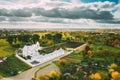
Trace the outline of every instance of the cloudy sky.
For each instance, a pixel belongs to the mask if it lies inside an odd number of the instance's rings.
[[[70,28],[120,28],[120,0],[0,0],[0,28],[67,28],[65,29]]]

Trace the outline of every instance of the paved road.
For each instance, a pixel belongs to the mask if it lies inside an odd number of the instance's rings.
[[[48,64],[52,64],[52,61],[58,60],[63,57],[70,54],[71,53],[67,53],[54,59],[50,61],[35,67],[28,70],[19,74],[19,75],[7,78],[0,79],[3,80],[31,80],[34,76],[35,71],[39,69],[39,68]],[[54,67],[55,67],[55,66],[54,65]],[[49,69],[50,69],[50,68],[49,67]],[[47,70],[46,69],[46,71],[47,71]],[[39,73],[40,73],[40,72],[39,71]]]
[[[16,76],[14,76],[9,78],[4,78],[3,80],[31,80],[32,77],[34,77],[34,74],[36,70],[45,65],[45,64],[43,64],[39,66],[30,69],[24,72],[23,72],[20,74]],[[46,63],[47,64],[47,63]]]
[[[37,77],[41,75],[48,74],[52,71],[54,70],[58,72],[60,72],[60,69],[53,63],[49,66],[45,67],[45,68],[40,70],[39,72],[38,70]]]
[[[45,69],[39,71],[38,74],[39,75],[43,73],[46,73],[52,70],[54,69],[52,68],[54,68],[59,71],[57,68],[58,67],[54,67],[56,66],[51,63],[53,62],[51,61],[59,60],[59,59],[72,53],[72,52],[67,53],[66,51],[65,54],[54,59],[50,61],[35,67],[28,70],[19,74],[19,75],[7,78],[0,79],[1,80],[31,80],[34,76],[35,71],[39,69],[39,68],[48,64],[52,64],[53,65],[48,66],[50,67],[44,68]],[[83,44],[82,47],[79,47],[75,49],[83,50],[87,44]]]

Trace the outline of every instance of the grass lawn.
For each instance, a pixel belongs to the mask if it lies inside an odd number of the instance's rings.
[[[0,64],[0,75],[4,76],[5,77],[13,76],[19,73],[20,72],[22,72],[32,67],[30,67],[30,66],[24,63],[20,60],[14,56],[10,56],[12,57],[8,57],[8,59],[4,62]]]
[[[7,57],[13,55],[11,54],[15,54],[15,49],[10,46],[8,42],[4,39],[0,39],[0,57]]]
[[[82,52],[77,52],[75,51],[69,55],[63,58],[67,60],[67,62],[80,63],[80,61],[81,61],[83,57],[81,53]]]
[[[98,49],[100,46],[104,49],[106,49],[114,51],[118,51],[119,49],[120,48],[111,47],[113,46],[101,45],[95,44],[91,44],[91,46],[92,46],[94,51],[98,50]]]

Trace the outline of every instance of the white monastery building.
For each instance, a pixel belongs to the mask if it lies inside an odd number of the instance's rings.
[[[26,58],[29,56],[32,58],[28,59],[23,59],[23,58],[18,55],[20,54],[15,55],[20,59],[25,61],[23,62],[25,62],[32,65],[32,67],[36,66],[51,60],[63,55],[64,55],[65,51],[61,48],[58,50],[53,51],[53,52],[48,54],[42,55],[38,52],[38,50],[42,50],[42,46],[41,48],[39,42],[35,43],[37,44],[29,45],[25,45],[22,50],[22,56]]]

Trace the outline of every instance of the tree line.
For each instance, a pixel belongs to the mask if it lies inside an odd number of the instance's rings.
[[[37,34],[25,34],[13,35],[9,35],[6,40],[7,40],[7,41],[10,45],[14,47],[14,46],[17,47],[18,46],[19,47],[21,45],[26,45],[24,44],[29,43],[33,44],[37,42],[38,41],[42,42],[41,43],[41,45],[45,46],[43,45],[48,45],[48,44],[51,40],[54,45],[57,43],[60,43],[62,40],[62,34],[61,33],[57,33],[53,34],[47,33],[49,34],[42,35],[40,40],[40,36]]]
[[[22,34],[20,35],[9,35],[7,38],[7,42],[11,45],[20,44],[33,43],[37,43],[35,42],[39,41],[40,36],[37,34],[32,34],[34,35],[28,34]]]

